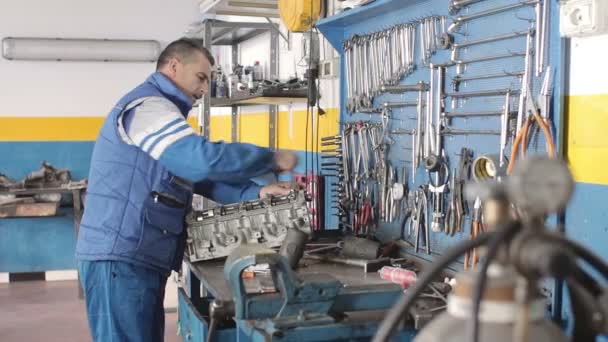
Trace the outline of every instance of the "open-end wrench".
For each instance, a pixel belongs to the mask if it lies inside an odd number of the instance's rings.
[[[452,44],[451,59],[452,63],[458,63],[459,58],[458,51],[463,48],[477,45],[489,43],[521,37],[529,35],[534,30],[525,30],[503,34],[479,39],[466,42]]]
[[[478,80],[492,79],[497,78],[517,77],[521,77],[524,75],[524,71],[520,71],[516,72],[510,72],[494,73],[477,75],[467,76],[462,76],[458,75],[452,78],[452,86],[455,91],[459,91],[460,85],[463,82]]]
[[[429,87],[427,83],[421,81],[417,83],[412,85],[394,85],[396,86],[383,85],[380,89],[381,92],[396,93],[394,94],[409,92],[414,92],[427,91]]]
[[[450,15],[454,15],[458,13],[461,9],[465,7],[478,2],[482,1],[484,0],[451,0],[448,5],[448,8]]]
[[[497,116],[501,116],[505,113],[503,108],[503,110],[491,111],[469,112],[447,112],[443,113],[443,116],[447,118],[468,117],[480,117]],[[512,111],[509,115],[513,113]]]
[[[458,28],[464,23],[476,19],[484,17],[501,13],[515,9],[528,6],[534,6],[538,4],[539,0],[528,0],[526,1],[521,1],[513,4],[507,5],[468,15],[455,18],[453,23],[448,26],[447,32],[452,33],[458,30]]]
[[[501,133],[499,151],[499,167],[503,167],[505,163],[505,151],[507,142],[508,128],[508,124],[510,112],[510,98],[511,94],[510,92],[505,95],[505,101],[503,113],[501,117]]]
[[[507,88],[505,89],[486,90],[467,92],[463,92],[447,93],[446,96],[454,98],[461,98],[482,97],[503,96],[507,94],[516,94],[520,92],[519,90],[509,89]]]

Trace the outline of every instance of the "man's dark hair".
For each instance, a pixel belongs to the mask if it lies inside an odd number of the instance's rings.
[[[196,51],[201,52],[208,60],[212,67],[215,63],[214,58],[208,49],[204,47],[204,42],[202,39],[188,38],[181,38],[181,39],[171,42],[161,53],[158,58],[157,65],[157,70],[164,66],[172,58],[176,58],[181,61],[184,62],[191,58]]]

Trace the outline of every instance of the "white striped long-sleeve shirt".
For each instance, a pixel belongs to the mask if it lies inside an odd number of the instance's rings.
[[[129,105],[125,111],[128,115],[119,119],[119,131],[124,142],[136,146],[170,170],[173,174],[194,182],[203,182],[197,188],[202,189],[200,193],[221,203],[230,203],[256,198],[260,188],[249,179],[273,172],[273,152],[266,148],[244,143],[211,142],[198,135],[188,123],[176,105],[167,99],[160,97],[147,97]],[[136,106],[132,111],[127,110]]]

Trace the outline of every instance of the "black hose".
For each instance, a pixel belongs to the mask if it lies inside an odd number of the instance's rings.
[[[424,271],[414,285],[403,294],[398,301],[387,314],[378,329],[372,341],[375,342],[381,342],[388,341],[402,318],[407,312],[419,295],[426,289],[427,285],[436,279],[444,269],[470,249],[476,248],[487,243],[496,233],[480,234],[476,239],[462,241],[448,250],[447,252],[434,261],[430,268]]]
[[[471,341],[475,342],[479,342],[479,315],[483,293],[484,294],[487,277],[487,272],[492,260],[495,258],[498,252],[500,245],[517,233],[522,226],[517,222],[511,222],[506,225],[497,229],[496,228],[496,233],[488,243],[488,248],[479,272],[478,277],[473,290],[472,303],[473,303],[471,329]]]
[[[608,266],[601,258],[591,251],[578,243],[564,238],[558,238],[554,237],[568,248],[572,250],[577,256],[581,258],[592,266],[598,271],[608,280]]]
[[[578,280],[572,277],[568,277],[565,281],[568,287],[571,300],[572,311],[575,318],[572,334],[572,341],[583,342],[589,341],[590,342],[595,341],[597,335],[591,323],[593,319],[593,312],[590,308],[594,308],[596,304],[593,297]]]
[[[570,276],[574,279],[592,295],[596,298],[602,294],[602,289],[598,282],[590,275],[586,272],[580,266],[575,264],[573,268]]]
[[[217,319],[215,318],[211,318],[207,335],[206,342],[212,342],[213,340],[213,336],[217,327]]]

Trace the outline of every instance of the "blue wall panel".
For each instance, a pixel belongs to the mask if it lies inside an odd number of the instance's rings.
[[[71,170],[72,174],[72,178],[77,180],[88,177],[89,164],[94,142],[90,141],[84,142],[0,142],[0,172],[14,179],[21,179],[31,172],[40,169],[42,160],[48,161],[57,168],[66,168]]]
[[[26,218],[0,219],[0,272],[37,272],[49,270],[76,269],[76,264],[74,256],[75,244],[75,234],[73,216],[71,208],[61,208],[59,216],[44,218]],[[40,169],[42,160],[46,160],[58,168],[66,168],[72,171],[72,179],[79,180],[87,177],[93,145],[93,142],[0,142],[0,172],[5,174],[16,180],[21,180],[30,172]]]
[[[74,256],[75,244],[75,233],[71,209],[61,209],[60,216],[34,219],[26,218],[0,219],[0,272],[40,272],[52,270],[76,269],[76,264]]]

